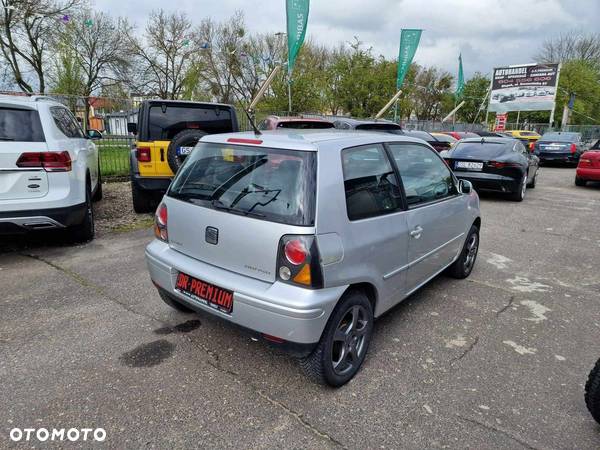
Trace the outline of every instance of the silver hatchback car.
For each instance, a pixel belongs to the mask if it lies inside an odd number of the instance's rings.
[[[445,270],[457,279],[469,276],[478,253],[480,221],[479,200],[469,181],[458,181],[438,153],[421,140],[389,134],[334,131],[289,131],[211,135],[202,138],[177,174],[156,213],[155,226],[156,239],[146,247],[146,257],[151,277],[165,303],[181,311],[208,311],[300,356],[303,368],[318,381],[337,387],[349,381],[358,371],[366,355],[372,335],[374,320]]]

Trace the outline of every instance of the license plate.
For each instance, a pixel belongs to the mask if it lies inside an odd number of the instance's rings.
[[[483,166],[482,162],[459,161],[458,161],[457,160],[455,167],[456,168],[466,169],[471,170],[482,170]]]
[[[199,302],[228,314],[232,313],[233,305],[233,292],[231,291],[201,280],[180,272],[178,275],[175,289],[179,292]]]
[[[182,155],[189,155],[192,151],[195,148],[193,147],[178,147],[176,153],[181,156]]]

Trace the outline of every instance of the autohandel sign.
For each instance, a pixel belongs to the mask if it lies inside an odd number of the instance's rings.
[[[552,110],[555,102],[559,69],[559,64],[546,64],[540,65],[533,64],[527,65],[495,68],[492,83],[492,88],[488,111],[502,113],[512,111],[529,111]]]

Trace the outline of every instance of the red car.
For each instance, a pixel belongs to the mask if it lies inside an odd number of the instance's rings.
[[[588,181],[600,181],[600,140],[596,145],[581,155],[576,171],[575,184],[578,186],[585,186]]]
[[[274,130],[283,128],[288,129],[323,129],[334,128],[334,123],[320,118],[308,117],[282,117],[271,115],[262,121],[257,127],[261,130]]]

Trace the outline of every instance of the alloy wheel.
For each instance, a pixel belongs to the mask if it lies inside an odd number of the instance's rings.
[[[334,372],[338,375],[345,375],[359,365],[366,348],[366,333],[368,329],[369,323],[368,315],[366,309],[360,305],[352,305],[343,316],[339,322],[334,332],[331,356],[331,361]]]
[[[464,262],[464,266],[465,273],[469,273],[472,269],[477,255],[478,247],[478,235],[474,232],[469,238],[467,242],[466,249],[466,253]]]

